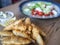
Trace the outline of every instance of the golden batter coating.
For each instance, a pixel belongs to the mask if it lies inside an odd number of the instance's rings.
[[[9,37],[5,37],[3,38],[2,43],[7,44],[28,44],[32,42],[29,40],[29,39],[16,36],[13,36]]]
[[[0,31],[0,36],[2,36],[2,38],[0,40],[1,40],[3,45],[27,45],[25,44],[29,45],[32,41],[33,43],[37,42],[38,44],[39,45],[44,45],[44,42],[41,36],[41,35],[45,37],[46,35],[39,27],[32,23],[31,24],[30,18],[25,18],[27,19],[23,18],[19,20],[18,20],[12,24],[4,28],[3,31]]]
[[[0,31],[0,36],[12,36],[15,35],[11,32],[7,31]]]

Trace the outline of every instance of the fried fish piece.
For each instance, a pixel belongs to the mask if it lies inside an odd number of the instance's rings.
[[[1,37],[0,41],[1,40],[2,41],[6,39],[10,39],[12,37],[8,36],[8,38],[6,35],[5,37]]]
[[[9,25],[2,30],[12,30],[13,28],[13,24],[12,24],[10,25]]]
[[[13,30],[15,28],[13,27],[17,28],[14,26],[18,26],[22,24],[25,19],[25,23],[27,24],[31,24],[31,22],[29,18],[26,18],[26,21],[25,18],[21,18],[23,19],[18,20],[10,25],[9,25],[3,29],[6,30]],[[24,26],[21,27],[22,30],[22,27],[26,27]]]
[[[24,22],[25,18],[22,18],[20,19],[15,22],[14,21],[14,25],[19,25]]]
[[[28,30],[31,32],[33,28],[32,25],[28,25]]]
[[[41,28],[37,26],[33,24],[31,24],[33,27],[36,26],[37,30],[39,30],[39,34],[40,34],[44,37],[46,37],[47,36],[45,32],[43,32]]]
[[[23,19],[18,20],[10,25],[9,25],[2,30],[13,30],[15,26],[20,25],[23,21],[25,18],[21,18]]]
[[[4,45],[23,45],[21,44],[1,44]]]
[[[11,32],[7,31],[0,31],[0,36],[12,36],[15,35]]]
[[[19,30],[13,30],[13,34],[17,36],[20,36],[25,38],[29,37],[27,38],[31,37],[26,33]]]
[[[18,26],[21,31],[26,31],[28,29],[30,32],[32,29],[32,28],[30,24],[31,24],[30,18],[26,18],[25,21],[26,22],[24,22],[20,25]]]
[[[29,34],[29,35],[33,32],[31,32],[33,27],[30,25],[26,25],[26,28],[25,33]]]
[[[35,42],[31,37],[30,39],[30,35],[24,32],[22,32],[19,30],[13,30],[14,35],[19,36],[25,38],[27,38],[33,42]]]
[[[11,36],[13,37],[8,37],[3,40],[2,39],[2,44],[19,44],[17,45],[22,44],[28,44],[32,42],[26,38],[24,38],[16,36]]]
[[[14,28],[15,30],[26,31],[27,27],[27,26],[22,23],[21,24],[17,26],[17,24]]]
[[[27,27],[25,27],[27,26],[21,23],[20,25],[11,25],[6,28],[3,29],[6,30],[16,30],[25,31]]]
[[[44,33],[40,28],[38,29],[40,33],[43,37],[45,37],[47,36],[46,33]]]
[[[33,25],[33,27],[32,34],[33,32],[32,36],[33,34],[33,39],[35,39],[39,45],[44,45],[44,42],[40,34],[39,35],[39,30],[37,29],[38,28]]]
[[[26,18],[25,20],[25,24],[31,24],[31,22],[30,18]]]

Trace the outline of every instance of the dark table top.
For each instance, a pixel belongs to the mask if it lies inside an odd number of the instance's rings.
[[[42,29],[47,35],[46,40],[45,38],[46,45],[60,45],[60,16],[59,18],[53,19],[42,20],[40,19],[35,19],[31,18],[32,22],[34,23],[41,28],[42,28]],[[15,4],[11,5],[7,7],[5,7],[1,9],[0,10],[1,11],[12,11],[15,15],[17,18],[18,19],[23,18],[21,17],[25,17],[25,16],[21,14],[18,7],[20,3],[24,2],[22,1],[20,2],[19,2]],[[2,28],[4,27],[0,26],[0,30],[4,29]],[[56,1],[59,2],[58,0]]]

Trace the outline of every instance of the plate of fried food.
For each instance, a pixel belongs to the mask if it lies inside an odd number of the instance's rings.
[[[22,18],[18,20],[13,23],[12,24],[7,26],[4,29],[0,31],[0,35],[1,37],[0,38],[2,45],[29,45],[30,43],[34,43],[34,45],[35,45],[36,42],[38,45],[45,45],[44,40],[43,40],[42,36],[45,37],[47,35],[39,27],[34,24],[30,20],[30,18]],[[43,35],[41,36],[41,35]]]

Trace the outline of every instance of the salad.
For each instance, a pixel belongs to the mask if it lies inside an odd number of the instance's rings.
[[[54,6],[53,4],[49,2],[50,3],[46,2],[40,2],[42,1],[38,2],[39,1],[35,2],[30,2],[24,5],[23,10],[24,14],[28,15],[27,14],[29,15],[42,17],[41,16],[47,17],[45,16],[56,16],[57,14],[57,12],[55,8],[55,4]]]

